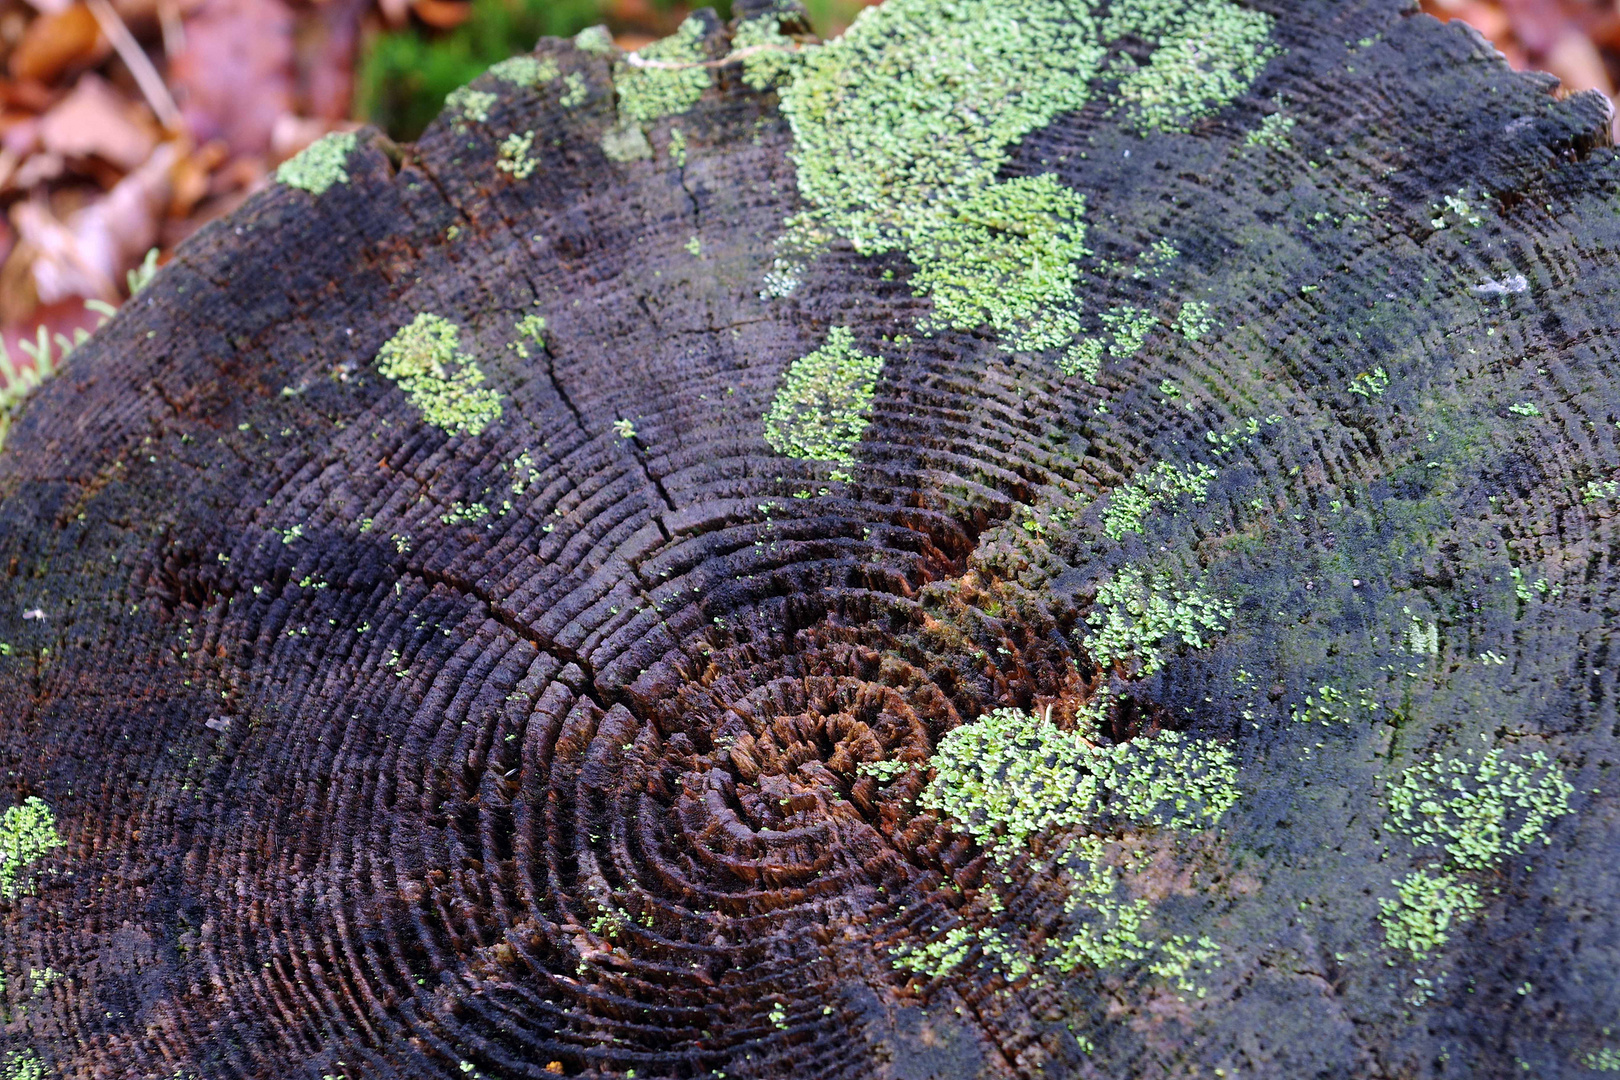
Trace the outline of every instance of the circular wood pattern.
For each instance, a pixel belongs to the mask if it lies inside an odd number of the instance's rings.
[[[481,81],[487,120],[449,110],[414,147],[362,132],[337,183],[319,194],[278,183],[199,235],[25,408],[0,455],[0,740],[10,805],[44,799],[63,843],[28,860],[22,887],[2,900],[7,1067],[64,1077],[695,1077],[1580,1076],[1620,1054],[1614,613],[1620,389],[1614,382],[1620,183],[1603,104],[1515,74],[1475,35],[1379,0],[1268,3],[1275,53],[1245,94],[1181,132],[1140,132],[1101,98],[1032,132],[1010,149],[1005,177],[1051,175],[1085,196],[1084,309],[1151,312],[1145,344],[1089,381],[978,329],[932,331],[905,252],[865,255],[836,240],[785,297],[765,288],[787,219],[803,209],[779,98],[722,63],[696,106],[643,125],[650,157],[624,151],[610,55],[545,41],[550,82]],[[1104,687],[1120,696],[1099,736],[1111,745],[1166,731],[1234,752],[1240,797],[1215,827],[1193,834],[1117,831],[1160,933],[1207,937],[1219,952],[1188,993],[1136,963],[1010,978],[974,961],[934,978],[897,968],[894,952],[970,924],[1041,943],[1064,921],[1063,877],[1022,857],[1004,871],[958,825],[919,804],[940,739],[995,708],[1029,709],[1067,726]],[[1572,791],[1533,845],[1460,874],[1482,906],[1421,958],[1386,930],[1398,878],[1445,859],[1397,827],[1390,794],[1410,768],[1491,752],[1552,761]],[[778,454],[762,426],[786,371],[843,328],[883,366],[849,463]],[[1131,566],[1221,599],[1233,616],[1201,649],[1167,645],[1161,670],[1095,662],[1099,588]],[[445,319],[501,404],[499,418],[447,432],[376,358],[423,312]],[[1105,528],[1108,512],[1160,464],[1210,470],[1204,498],[1165,495],[1135,531]],[[1173,329],[1188,300],[1210,306],[1197,339]],[[730,30],[706,23],[706,55],[724,56]],[[890,780],[861,765],[916,764]]]

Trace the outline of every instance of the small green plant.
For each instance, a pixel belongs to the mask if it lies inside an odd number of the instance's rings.
[[[1518,416],[1530,418],[1542,416],[1542,412],[1534,402],[1526,401],[1514,404],[1508,407],[1508,411]]]

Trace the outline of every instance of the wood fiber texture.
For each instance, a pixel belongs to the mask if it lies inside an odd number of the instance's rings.
[[[1142,348],[1088,380],[979,329],[933,329],[904,251],[864,255],[837,238],[786,296],[761,296],[787,219],[804,209],[779,98],[721,63],[695,106],[644,123],[650,156],[602,150],[619,125],[613,55],[544,41],[558,77],[529,85],[485,77],[486,120],[449,110],[413,147],[362,132],[339,182],[319,194],[280,183],[202,232],[24,408],[0,456],[0,747],[8,805],[43,799],[61,836],[0,903],[6,1076],[75,1078],[866,1077],[1565,1077],[1620,1065],[1620,720],[1616,714],[1620,445],[1620,179],[1604,104],[1513,72],[1478,36],[1384,0],[1266,0],[1275,52],[1245,92],[1184,130],[1142,132],[1101,100],[1031,131],[1010,149],[1003,176],[1051,175],[1086,198],[1085,311],[1129,303],[1154,315]],[[896,967],[896,952],[990,920],[1035,947],[1061,926],[1065,892],[1023,860],[1004,873],[958,825],[919,804],[930,774],[866,775],[861,763],[927,761],[947,733],[999,707],[1033,710],[1064,726],[1106,685],[1121,696],[1102,735],[1115,743],[1168,731],[1234,753],[1239,798],[1212,829],[1129,837],[1157,934],[1208,938],[1219,952],[1187,991],[1131,962],[1010,978],[973,958],[935,978]],[[1536,842],[1468,877],[1484,905],[1424,957],[1391,943],[1380,917],[1400,878],[1441,858],[1392,826],[1391,792],[1409,768],[1493,751],[1554,761],[1573,792]],[[883,367],[850,462],[794,459],[766,442],[763,422],[787,370],[842,329]],[[1160,670],[1097,662],[1085,645],[1100,588],[1130,566],[1169,573],[1232,606],[1207,648],[1168,647]],[[478,432],[434,427],[376,358],[422,312],[452,321],[503,410]],[[1137,532],[1104,528],[1123,488],[1162,463],[1213,470],[1205,498],[1163,502]],[[1196,341],[1171,326],[1186,300],[1210,304]],[[1161,240],[1179,253],[1154,274],[1130,273]],[[723,57],[730,30],[709,20],[701,48]],[[1282,138],[1249,138],[1286,111]]]

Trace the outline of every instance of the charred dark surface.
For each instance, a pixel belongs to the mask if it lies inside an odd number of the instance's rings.
[[[1084,194],[1097,265],[1169,241],[1181,254],[1160,279],[1093,273],[1079,290],[1090,309],[1134,302],[1159,319],[1141,351],[1088,382],[971,331],[921,335],[908,260],[834,244],[786,299],[760,298],[784,220],[802,208],[777,94],[749,89],[730,65],[693,110],[648,124],[651,159],[609,161],[600,135],[617,122],[609,59],[557,43],[541,47],[588,95],[564,108],[555,88],[502,85],[484,124],[443,119],[413,148],[363,134],[342,182],[320,195],[278,184],[199,236],[24,409],[0,457],[0,742],[8,804],[43,798],[63,839],[0,912],[10,1057],[63,1077],[732,1077],[1578,1077],[1620,1040],[1620,879],[1614,638],[1620,417],[1615,369],[1620,181],[1603,105],[1513,73],[1471,32],[1379,2],[1270,3],[1278,52],[1246,94],[1184,133],[1140,135],[1100,105],[1060,117],[1015,147],[1008,175],[1051,173]],[[1128,966],[1013,982],[971,966],[934,980],[895,969],[893,947],[932,938],[997,870],[968,838],[916,803],[927,774],[880,783],[860,763],[927,760],[945,733],[995,707],[1051,708],[1062,723],[1109,678],[1081,647],[1099,581],[1167,559],[1236,606],[1230,631],[1130,685],[1108,738],[1172,729],[1234,749],[1241,797],[1214,830],[1150,848],[1139,884],[1166,930],[1211,937],[1221,952],[1198,997]],[[1386,823],[1388,785],[1414,763],[1488,747],[1548,754],[1573,784],[1569,813],[1479,882],[1485,908],[1423,962],[1386,942],[1378,904],[1421,855]],[[760,427],[785,370],[842,326],[886,362],[848,480],[771,450]],[[373,359],[420,312],[453,320],[505,409],[478,435],[431,427]],[[1109,494],[1160,460],[1214,467],[1207,498],[1115,541],[1099,525]],[[1002,918],[1023,927],[1049,925],[1064,895],[1035,874]],[[1337,722],[1292,719],[1327,684],[1374,701]],[[532,129],[537,170],[522,179],[494,167],[504,137]],[[1180,303],[1207,300],[1217,325],[1195,342],[1168,332]],[[1282,146],[1245,138],[1283,103],[1296,122]],[[545,317],[544,347],[513,348],[516,319]],[[1432,223],[1460,191],[1481,222]],[[1381,367],[1388,387],[1358,394],[1354,379]]]

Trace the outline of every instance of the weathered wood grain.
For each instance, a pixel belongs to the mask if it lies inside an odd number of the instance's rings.
[[[732,1077],[1581,1077],[1620,1059],[1620,915],[1615,634],[1620,463],[1620,183],[1604,104],[1513,72],[1474,34],[1379,0],[1268,1],[1270,56],[1229,102],[1156,130],[1107,87],[1009,143],[995,178],[1048,177],[1084,198],[1076,340],[1106,340],[1105,312],[1144,312],[1145,338],[1086,378],[1060,348],[1004,349],[1022,329],[940,323],[936,223],[872,244],[839,233],[772,296],[787,219],[812,207],[779,90],[750,85],[741,61],[711,65],[699,100],[628,107],[624,60],[567,43],[541,43],[541,68],[481,81],[412,147],[363,132],[324,192],[277,184],[198,236],[25,407],[0,454],[0,740],[9,804],[43,799],[62,846],[5,832],[18,880],[0,901],[8,1077]],[[929,772],[869,776],[862,763],[926,763],[948,733],[1000,707],[1035,711],[1070,733],[1109,691],[1097,744],[1188,745],[1232,754],[1236,803],[1198,830],[1115,818],[1032,838],[1005,866],[927,799]],[[1473,859],[1403,831],[1398,801],[1432,763],[1476,766],[1490,752],[1570,788],[1527,844]],[[1083,834],[1107,842],[1119,897],[1146,900],[1151,958],[1176,935],[1212,943],[1181,986],[1143,959],[1051,966],[1074,923],[1074,867],[1057,854]],[[788,369],[844,329],[859,355],[881,358],[866,425],[819,460],[789,456],[765,424]],[[1108,596],[1135,572],[1226,609],[1200,647],[1107,653],[1098,635]],[[1398,881],[1421,870],[1479,899],[1426,951],[1397,937]],[[411,394],[384,345],[425,312],[459,326],[461,360],[424,368]],[[1022,974],[978,950],[930,977],[896,962],[957,928],[1034,958]],[[700,21],[688,45],[721,60],[731,31]],[[457,413],[479,391],[501,409]]]

